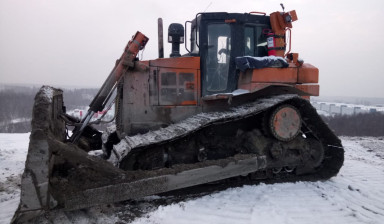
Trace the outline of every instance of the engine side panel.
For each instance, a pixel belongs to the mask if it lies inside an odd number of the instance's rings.
[[[117,124],[117,130],[120,137],[127,135],[133,135],[139,133],[144,133],[150,130],[154,130],[182,120],[187,118],[202,111],[200,104],[200,82],[199,57],[187,57],[185,58],[172,58],[152,60],[146,63],[149,67],[146,71],[140,71],[136,70],[125,74],[124,79],[118,90],[118,101],[116,109],[118,113]]]

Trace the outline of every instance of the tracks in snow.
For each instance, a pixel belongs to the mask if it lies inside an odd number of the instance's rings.
[[[227,223],[231,224],[244,223],[285,223],[289,224],[312,223],[382,223],[384,219],[384,138],[350,138],[345,137],[341,139],[345,148],[345,162],[339,174],[328,181],[320,182],[299,182],[295,183],[263,184],[252,186],[237,187],[218,192],[201,195],[191,195],[186,198],[152,196],[142,200],[134,201],[129,204],[123,204],[110,207],[106,206],[73,212],[64,213],[50,219],[54,221],[66,221],[74,223],[83,223],[89,221],[93,223],[124,223],[131,222],[136,224],[145,223],[154,223],[158,224],[165,223]],[[4,170],[9,167],[12,174],[17,175],[21,172],[23,163],[21,157],[25,157],[27,149],[28,135],[24,135],[20,138],[15,138],[13,143],[8,143],[9,136],[0,139],[1,150],[13,151],[5,153],[7,157],[0,166]],[[6,223],[13,215],[9,210],[13,201],[7,200],[0,203],[0,207],[9,209],[0,209],[0,220]],[[16,163],[3,163],[15,159]],[[13,155],[12,159],[7,155]],[[133,209],[129,213],[127,209]]]
[[[237,223],[327,223],[381,223],[384,218],[384,158],[380,156],[384,151],[384,141],[372,138],[343,138],[346,154],[345,162],[339,175],[328,181],[320,182],[308,182],[286,183],[268,185],[264,184],[234,188],[197,198],[161,206],[143,217],[136,220],[131,223],[226,223],[230,224]]]

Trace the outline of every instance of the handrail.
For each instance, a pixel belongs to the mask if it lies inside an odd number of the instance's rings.
[[[289,49],[285,55],[284,56],[284,57],[288,57],[287,56],[291,51],[291,29],[290,28],[286,28],[285,31],[287,32],[288,30],[289,36]]]

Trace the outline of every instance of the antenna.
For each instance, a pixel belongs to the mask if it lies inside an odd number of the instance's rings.
[[[211,1],[204,11],[205,13],[206,11],[212,4],[212,3]]]
[[[283,4],[284,3],[280,3],[280,4],[282,8],[284,13],[285,8]]]

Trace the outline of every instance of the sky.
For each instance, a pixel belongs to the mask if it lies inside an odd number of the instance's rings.
[[[144,52],[140,53],[140,59],[147,60],[157,58],[157,18],[163,18],[165,36],[169,23],[182,23],[193,19],[198,12],[239,12],[262,11],[268,13],[281,10],[280,3],[284,3],[286,11],[296,10],[299,20],[293,23],[292,36],[292,52],[297,52],[304,61],[318,67],[320,71],[320,96],[331,96],[384,97],[384,73],[381,69],[384,63],[381,56],[384,51],[384,1],[380,0],[359,1],[353,0],[292,0],[288,1],[278,0],[240,0],[236,1],[224,0],[169,0],[157,1],[143,0],[135,2],[123,0],[0,0],[0,84],[45,84],[57,87],[69,86],[76,87],[100,87],[114,66],[115,60],[120,57],[126,44],[138,30],[150,38]],[[170,44],[165,42],[165,55],[170,56]]]

